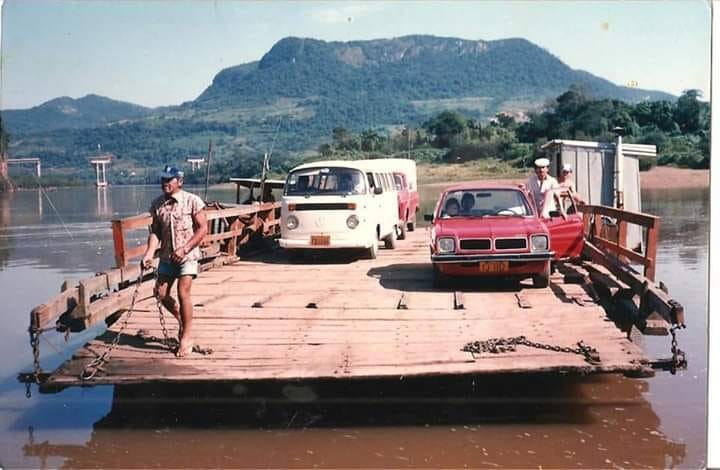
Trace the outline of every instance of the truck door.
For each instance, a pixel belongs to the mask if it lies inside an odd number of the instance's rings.
[[[562,204],[562,210],[558,210],[550,211],[550,218],[542,218],[550,233],[550,249],[555,252],[555,259],[568,258],[575,258],[581,255],[584,243],[583,224],[583,219],[576,206],[573,200],[566,192],[558,197],[557,203]],[[561,216],[564,210],[565,217]]]

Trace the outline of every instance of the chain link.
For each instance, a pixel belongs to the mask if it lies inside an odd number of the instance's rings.
[[[685,352],[678,347],[678,343],[676,335],[676,330],[683,327],[679,325],[675,325],[670,328],[670,332],[672,337],[671,341],[671,345],[672,361],[670,367],[670,374],[675,375],[678,369],[687,369],[687,361],[686,357]]]
[[[516,346],[524,346],[538,349],[582,355],[586,362],[595,365],[600,363],[600,356],[596,349],[584,344],[582,340],[577,342],[577,347],[573,348],[530,341],[525,336],[492,338],[482,341],[476,341],[467,343],[461,350],[472,354],[473,359],[477,358],[476,356],[483,353],[488,353],[497,354],[516,351]]]
[[[103,366],[108,360],[110,354],[119,342],[122,333],[126,328],[133,313],[138,294],[143,280],[144,268],[141,267],[139,276],[132,297],[130,307],[125,313],[125,318],[121,326],[116,335],[103,353],[99,356],[87,364],[79,376],[81,380],[91,380],[96,375],[98,371],[103,370]]]

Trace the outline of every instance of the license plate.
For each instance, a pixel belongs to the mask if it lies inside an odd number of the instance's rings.
[[[324,235],[312,235],[310,241],[311,246],[329,246],[330,244],[330,236]]]
[[[508,271],[509,267],[509,261],[491,261],[489,262],[479,262],[478,267],[479,272],[484,273],[499,273]]]

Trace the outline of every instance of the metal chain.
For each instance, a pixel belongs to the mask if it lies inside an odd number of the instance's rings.
[[[157,287],[159,284],[159,273],[156,269],[155,274],[156,289],[155,292],[156,303],[158,311],[160,323],[163,335],[163,338],[158,341],[169,349],[175,349],[179,348],[179,339],[170,338],[166,325],[162,304]],[[192,351],[204,355],[208,355],[214,352],[212,348],[201,347],[200,345],[194,344]],[[182,327],[182,320],[179,317],[178,321],[181,329]],[[148,339],[156,339],[152,337],[148,337]]]
[[[42,330],[31,326],[29,329],[30,343],[33,355],[33,378],[36,384],[40,384],[40,375],[42,371],[40,363],[40,351],[39,347],[40,339],[40,334],[42,334]],[[26,384],[26,398],[31,398],[31,385],[29,381]]]
[[[163,334],[163,338],[160,342],[168,348],[172,349],[176,346],[174,341],[170,337],[167,329],[166,324],[159,293],[159,269],[155,269],[155,285],[154,294],[158,311],[159,316],[159,320]],[[180,328],[182,328],[182,322],[179,318],[179,321]]]
[[[671,344],[672,362],[670,366],[670,373],[675,375],[678,369],[687,369],[687,361],[686,357],[685,352],[680,349],[678,345],[676,334],[677,329],[682,327],[679,325],[675,325],[670,328],[670,332],[672,337]]]
[[[144,268],[141,266],[140,274],[136,283],[135,291],[133,293],[129,309],[125,312],[126,315],[120,328],[115,337],[102,354],[87,364],[79,376],[81,380],[91,380],[96,375],[98,371],[102,370],[102,365],[107,362],[110,354],[119,342],[122,333],[126,328],[133,313],[138,293],[143,280]]]
[[[482,341],[476,341],[467,343],[461,351],[470,352],[475,360],[477,355],[484,353],[491,353],[496,354],[516,351],[516,346],[523,346],[552,351],[577,354],[583,356],[586,362],[593,364],[600,364],[600,359],[599,354],[596,349],[585,344],[582,340],[577,342],[577,348],[566,347],[530,341],[524,336],[506,338],[502,337],[489,339]]]

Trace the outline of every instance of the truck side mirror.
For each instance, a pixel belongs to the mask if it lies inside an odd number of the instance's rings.
[[[383,193],[383,191],[382,187],[376,186],[373,191],[375,195],[379,195]]]
[[[430,222],[434,221],[433,220],[433,214],[424,214],[424,220]]]

